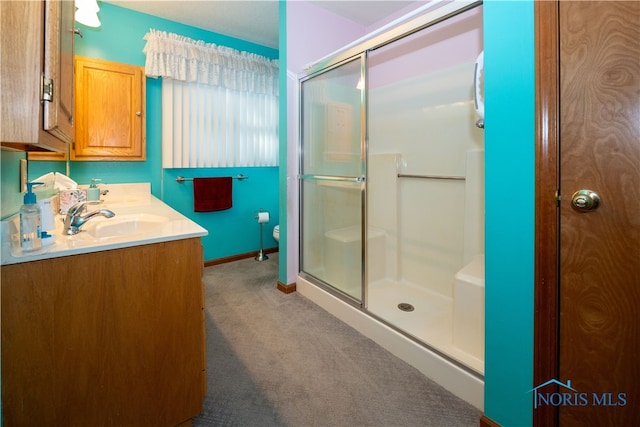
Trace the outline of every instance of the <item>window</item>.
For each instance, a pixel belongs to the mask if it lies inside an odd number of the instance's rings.
[[[253,54],[189,39],[178,35],[151,30],[145,37],[147,44],[144,50],[147,56],[146,75],[152,77],[162,77],[163,167],[169,168],[231,167],[238,166],[278,166],[278,61]]]

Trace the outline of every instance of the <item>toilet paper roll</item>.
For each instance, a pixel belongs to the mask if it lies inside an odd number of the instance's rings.
[[[267,212],[259,212],[258,215],[258,223],[265,223],[269,222],[269,213]]]

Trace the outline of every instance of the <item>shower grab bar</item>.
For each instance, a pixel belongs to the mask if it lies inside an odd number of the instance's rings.
[[[323,175],[311,175],[303,174],[299,175],[299,179],[306,180],[329,181],[333,181],[354,182],[361,183],[365,181],[365,177],[361,176],[357,177],[333,176]]]
[[[176,182],[181,183],[185,181],[193,181],[194,178],[186,178],[182,176],[177,176],[176,178]],[[242,174],[240,174],[235,177],[231,177],[234,179],[237,179],[241,181],[250,177]]]
[[[411,178],[428,179],[451,180],[462,180],[462,181],[466,180],[466,177],[462,176],[454,176],[432,175],[427,175],[407,174],[398,174],[397,177],[400,178]]]

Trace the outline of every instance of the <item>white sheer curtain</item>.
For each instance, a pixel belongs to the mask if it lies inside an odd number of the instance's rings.
[[[168,168],[253,166],[278,166],[278,62],[258,55],[189,39],[179,35],[152,30],[145,36],[146,74],[151,77],[162,77],[163,167]]]

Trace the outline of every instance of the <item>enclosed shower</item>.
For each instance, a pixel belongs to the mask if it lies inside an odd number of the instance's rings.
[[[313,66],[300,81],[300,278],[345,302],[373,319],[416,342],[438,356],[481,378],[484,362],[484,142],[481,116],[477,116],[483,102],[481,90],[482,69],[477,60],[482,54],[482,4],[447,5],[369,39]]]

